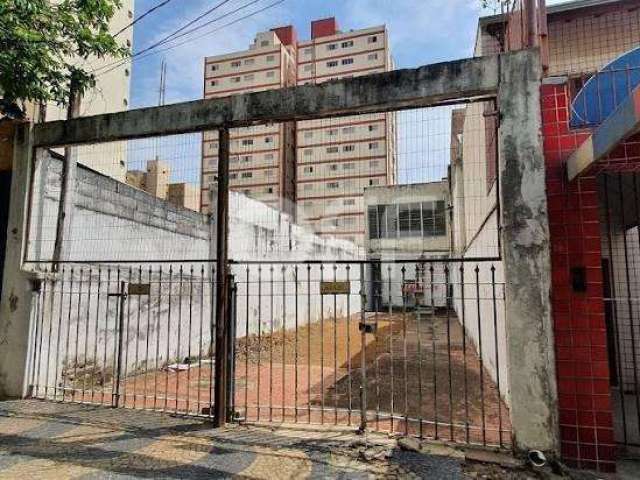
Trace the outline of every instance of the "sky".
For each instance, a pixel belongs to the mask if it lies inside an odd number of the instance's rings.
[[[277,6],[226,27],[229,22],[271,4],[277,0],[259,0],[256,4],[218,21],[183,40],[200,37],[171,49],[150,56],[142,55],[133,62],[130,109],[157,105],[161,60],[167,62],[166,104],[203,98],[203,62],[205,57],[247,49],[257,33],[274,27],[291,24],[295,26],[301,39],[310,38],[310,21],[335,15],[340,29],[344,31],[385,24],[389,32],[391,49],[397,68],[409,68],[432,63],[468,57],[472,55],[478,19],[481,13],[480,0],[285,0]],[[134,52],[138,52],[171,33],[216,4],[223,2],[222,6],[199,23],[214,19],[252,2],[248,0],[191,0],[173,0],[136,24],[134,28]],[[161,0],[135,0],[135,12],[137,16],[158,4]],[[551,0],[548,4],[561,3]]]

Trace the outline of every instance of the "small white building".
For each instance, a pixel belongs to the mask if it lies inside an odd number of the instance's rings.
[[[367,188],[364,195],[367,218],[365,247],[368,259],[372,261],[369,274],[368,309],[375,310],[394,308],[437,307],[447,307],[449,284],[444,263],[433,260],[447,259],[450,253],[449,187],[447,179],[435,182]],[[416,261],[424,258],[424,262]]]

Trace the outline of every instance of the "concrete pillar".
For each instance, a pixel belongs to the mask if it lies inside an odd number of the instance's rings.
[[[20,124],[15,133],[9,218],[7,231],[6,258],[4,269],[2,295],[0,302],[0,398],[24,397],[27,393],[31,346],[32,310],[35,297],[33,278],[21,270],[26,234],[26,216],[28,201],[28,193],[32,151],[32,134],[31,124]]]
[[[500,150],[499,179],[502,228],[502,252],[505,276],[508,362],[513,436],[516,449],[525,451],[535,449],[554,454],[558,452],[557,394],[550,296],[551,269],[544,161],[541,139],[541,118],[540,93],[542,70],[538,51],[531,50],[512,55],[501,55],[498,101],[500,116],[499,146]]]

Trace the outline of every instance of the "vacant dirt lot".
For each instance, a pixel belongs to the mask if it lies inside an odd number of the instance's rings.
[[[238,416],[249,421],[302,422],[348,425],[359,425],[362,387],[366,382],[366,417],[370,428],[401,433],[409,433],[449,441],[497,444],[511,442],[508,410],[499,398],[497,387],[485,369],[481,369],[479,356],[469,340],[463,339],[462,328],[454,315],[441,312],[437,314],[369,314],[366,322],[377,323],[377,333],[365,335],[364,341],[358,327],[359,317],[332,319],[302,327],[297,330],[280,331],[239,339],[236,344],[235,407]],[[129,407],[196,413],[208,413],[212,389],[212,365],[210,359],[200,359],[180,371],[166,370],[131,376],[122,382],[120,404]],[[104,392],[76,392],[76,398],[112,404],[112,385],[107,385]]]

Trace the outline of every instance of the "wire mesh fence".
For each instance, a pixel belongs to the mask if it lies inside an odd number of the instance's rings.
[[[228,401],[236,420],[354,425],[427,438],[504,447],[510,445],[503,272],[500,256],[500,216],[497,135],[499,124],[494,100],[437,107],[262,125],[230,130],[228,268],[232,285],[228,320],[231,351]],[[215,366],[216,298],[217,197],[220,144],[217,131],[65,148],[65,152],[41,147],[36,154],[30,202],[27,259],[44,277],[38,298],[31,393],[38,398],[212,416]],[[65,176],[65,163],[79,163],[72,183]],[[69,189],[70,209],[61,201],[63,189]]]

